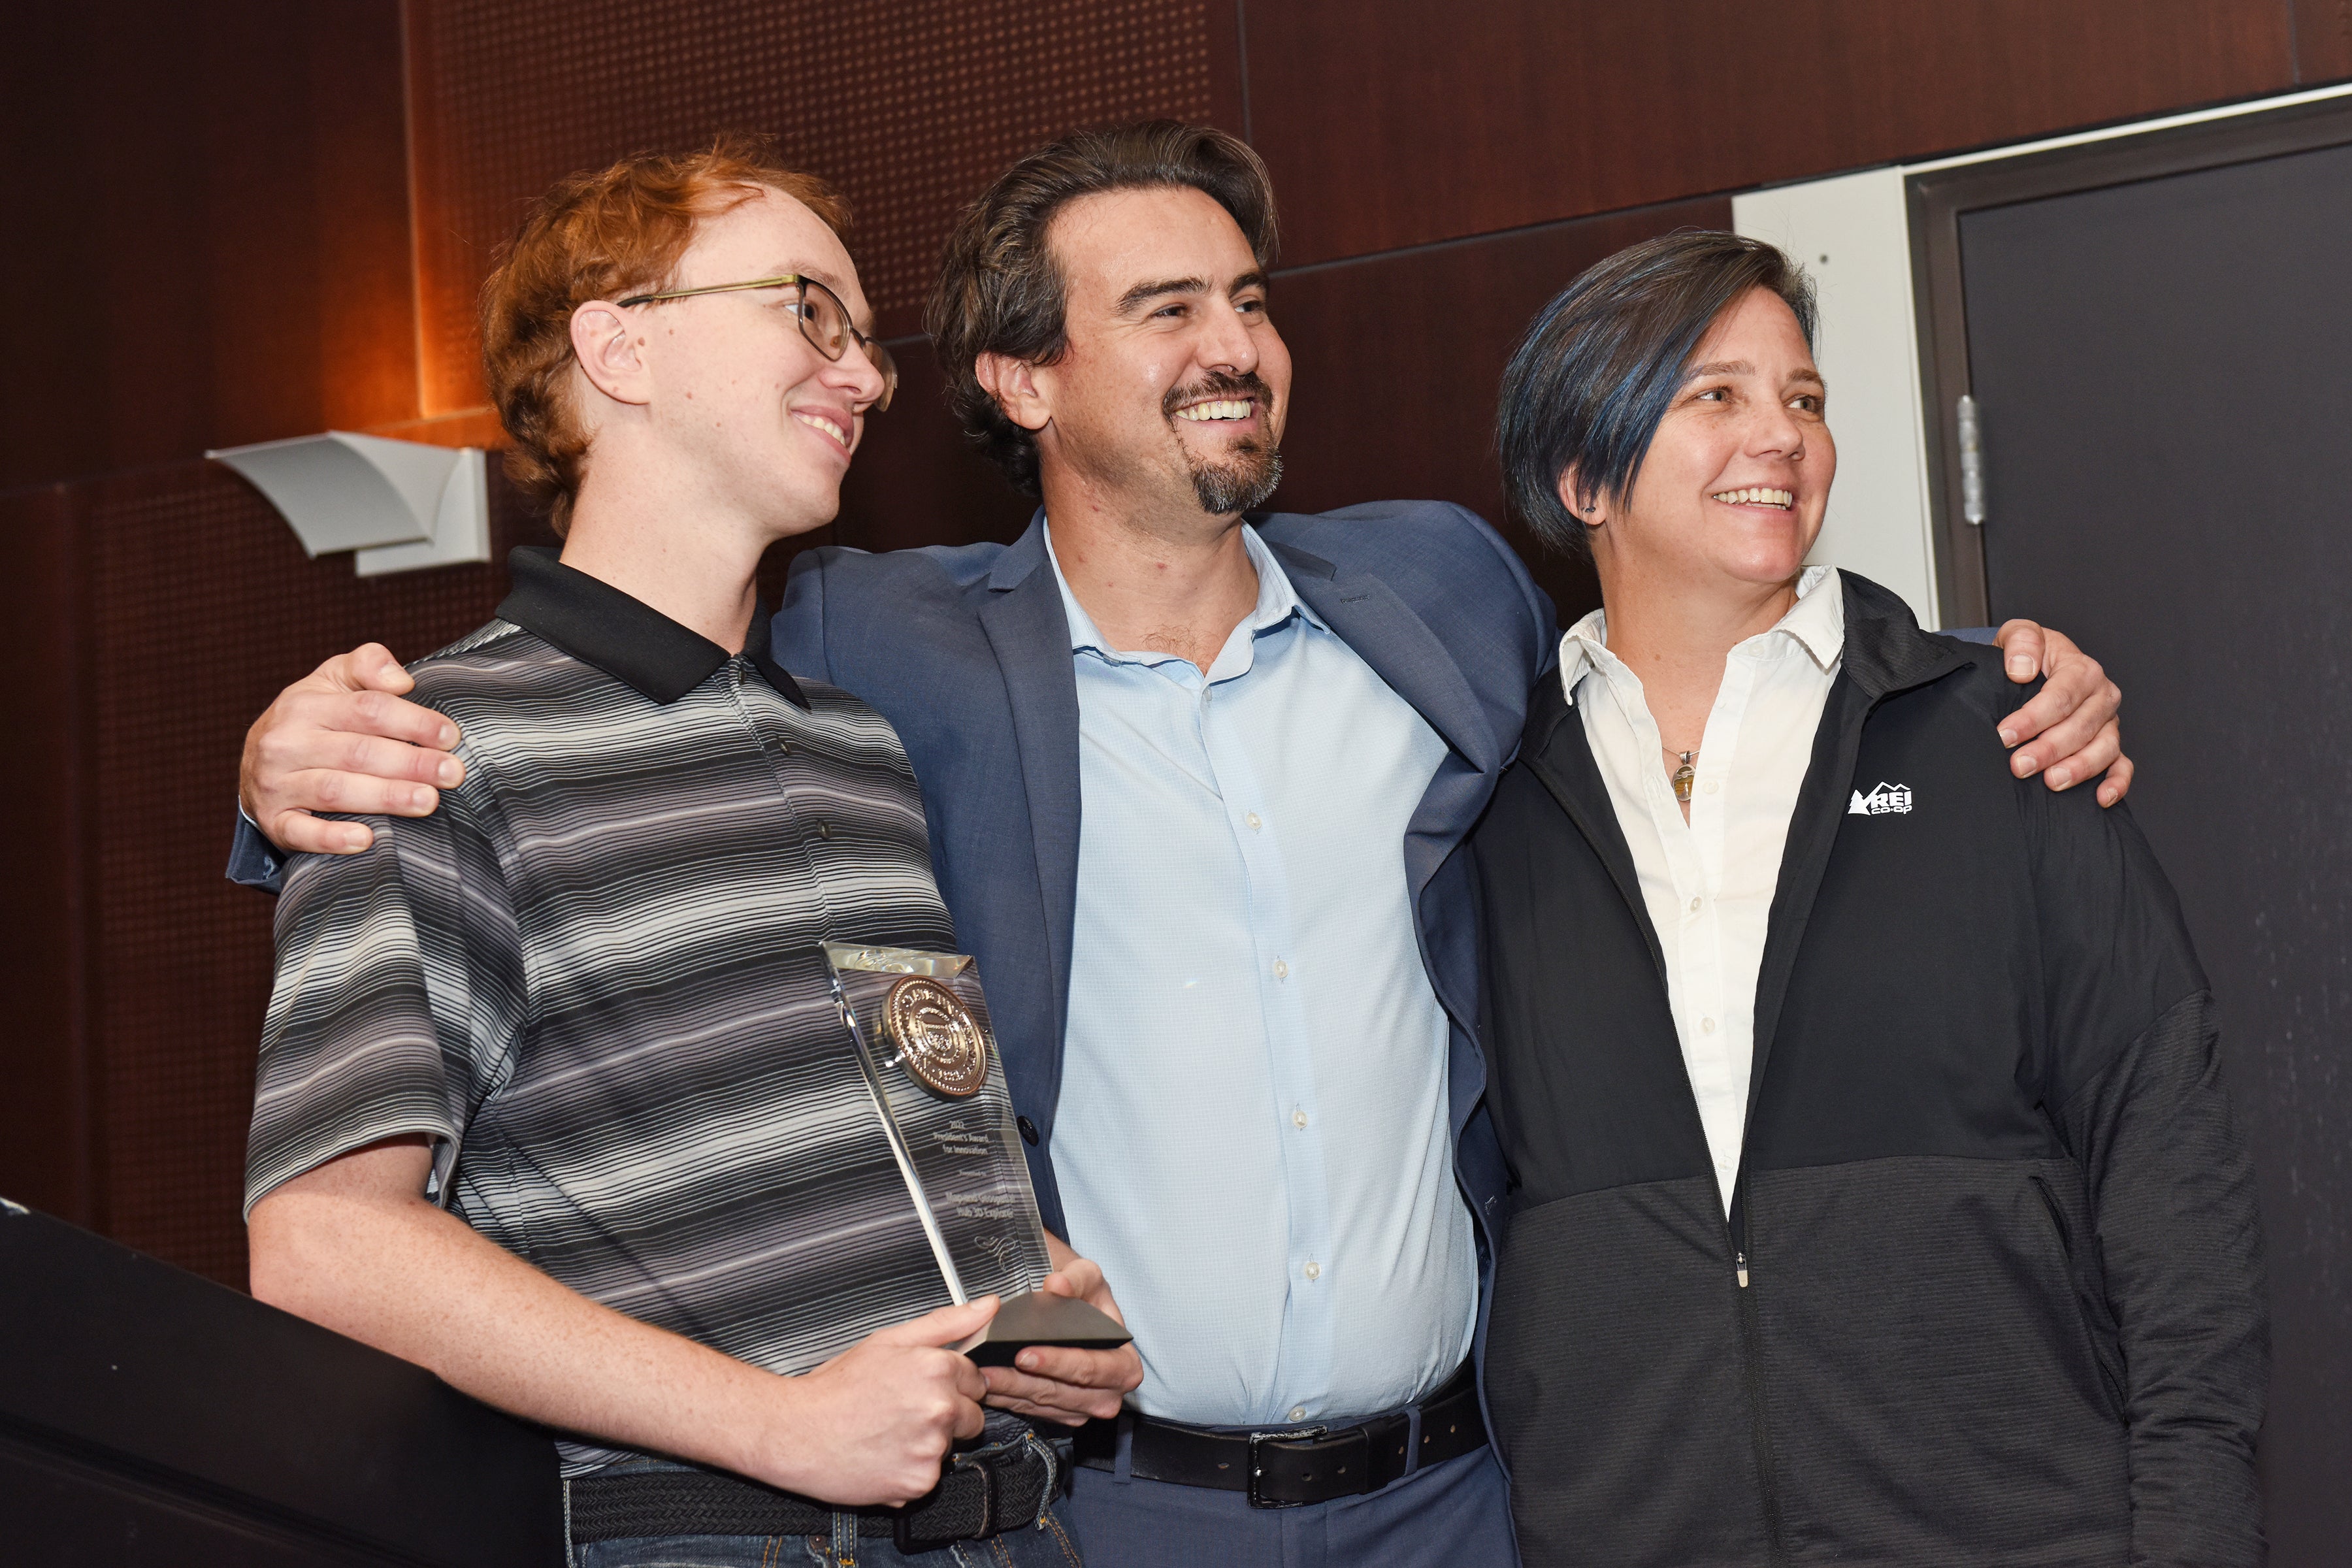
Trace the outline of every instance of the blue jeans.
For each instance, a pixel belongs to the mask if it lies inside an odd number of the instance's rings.
[[[1081,1568],[1077,1551],[1058,1519],[1050,1510],[1038,1523],[975,1542],[958,1542],[911,1556],[898,1552],[888,1538],[862,1538],[856,1542],[854,1558],[836,1555],[831,1537],[751,1537],[680,1536],[614,1541],[579,1546],[573,1555],[579,1568]]]
[[[835,1533],[804,1536],[669,1536],[625,1539],[581,1544],[572,1547],[572,1568],[1082,1568],[1080,1555],[1062,1520],[1051,1507],[1034,1524],[1009,1530],[983,1540],[958,1542],[912,1554],[901,1553],[888,1537],[856,1537],[853,1515],[837,1515]],[[990,1412],[988,1443],[1015,1443],[1030,1429],[1016,1417]],[[688,1468],[658,1460],[637,1460],[621,1467],[629,1469],[672,1469]]]

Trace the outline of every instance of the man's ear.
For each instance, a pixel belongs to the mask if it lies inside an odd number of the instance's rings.
[[[641,405],[652,400],[651,378],[629,315],[613,302],[598,300],[581,304],[572,314],[570,328],[574,358],[589,384],[615,402]]]
[[[1580,476],[1578,464],[1571,463],[1562,472],[1558,482],[1558,492],[1564,507],[1573,518],[1589,528],[1599,528],[1604,521],[1602,507],[1599,496],[1580,498],[1578,491]]]
[[[1051,402],[1038,384],[1034,366],[1026,361],[998,353],[982,353],[975,362],[975,376],[1003,414],[1015,424],[1032,432],[1043,430],[1052,420]]]

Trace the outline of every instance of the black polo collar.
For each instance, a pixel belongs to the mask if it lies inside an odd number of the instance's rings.
[[[557,549],[524,546],[509,552],[510,593],[496,612],[498,617],[525,629],[625,684],[651,700],[667,705],[690,693],[731,658],[726,649],[610,584],[562,563]],[[793,678],[772,659],[770,608],[757,605],[745,642],[750,661],[774,689],[804,710],[811,706]]]

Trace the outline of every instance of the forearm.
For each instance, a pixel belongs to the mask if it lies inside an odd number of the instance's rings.
[[[588,1300],[421,1198],[381,1198],[281,1189],[255,1208],[251,1228],[253,1288],[257,1297],[431,1370],[457,1388],[520,1416],[626,1447],[659,1452],[793,1486],[790,1426],[794,1383]]]

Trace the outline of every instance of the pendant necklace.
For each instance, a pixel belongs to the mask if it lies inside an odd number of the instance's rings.
[[[1679,752],[1680,764],[1670,778],[1678,803],[1685,806],[1690,803],[1695,777],[1695,759],[1698,752],[1694,750]]]

